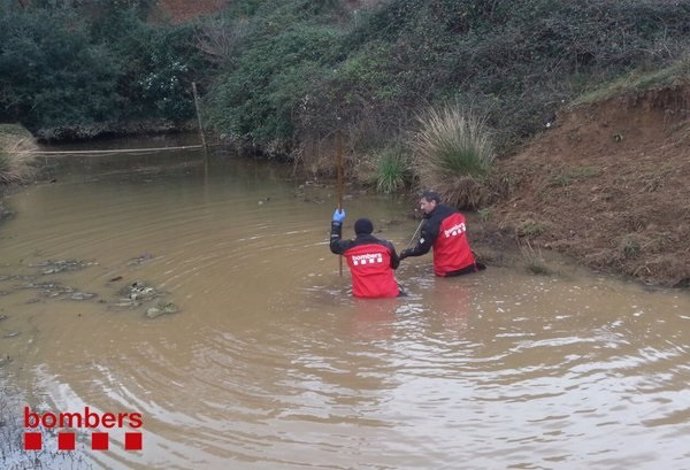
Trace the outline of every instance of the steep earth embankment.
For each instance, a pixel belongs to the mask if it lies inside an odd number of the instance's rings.
[[[688,83],[633,95],[620,96],[592,105],[584,105],[563,113],[538,137],[518,154],[498,162],[499,172],[511,188],[508,198],[491,209],[492,220],[501,226],[514,229],[518,239],[529,242],[530,247],[544,247],[572,256],[589,267],[604,272],[624,274],[653,285],[687,287],[690,283],[690,141],[690,87]]]

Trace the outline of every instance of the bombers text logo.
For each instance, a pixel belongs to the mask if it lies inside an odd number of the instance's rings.
[[[353,264],[356,266],[362,264],[366,264],[383,263],[383,258],[382,254],[378,253],[371,254],[357,255],[352,257]]]
[[[465,223],[460,223],[446,230],[444,230],[444,235],[447,239],[451,236],[456,236],[461,234],[465,232],[466,228]]]
[[[141,413],[132,412],[120,413],[98,413],[86,406],[82,412],[63,412],[57,413],[32,411],[29,406],[24,406],[24,450],[39,451],[43,449],[43,436],[41,430],[45,430],[52,434],[57,434],[57,449],[63,451],[73,451],[76,447],[76,430],[86,431],[91,433],[90,446],[92,450],[109,450],[109,433],[98,429],[130,429],[131,432],[124,432],[124,449],[128,451],[137,451],[142,450],[142,434],[143,418]]]

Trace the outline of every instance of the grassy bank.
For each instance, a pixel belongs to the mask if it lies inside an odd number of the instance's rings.
[[[453,103],[466,119],[481,115],[497,155],[506,155],[544,129],[563,106],[606,83],[634,73],[649,73],[677,62],[690,47],[686,18],[690,17],[690,2],[657,2],[649,0],[556,2],[544,0],[483,2],[406,0],[362,2],[283,0],[272,2],[238,0],[218,19],[200,25],[200,35],[219,66],[212,78],[204,109],[211,124],[231,141],[273,157],[291,158],[313,173],[333,175],[333,163],[323,155],[335,155],[333,137],[336,128],[345,132],[350,175],[357,176],[362,164],[383,176],[371,184],[383,191],[404,190],[422,180],[427,171],[417,158],[412,168],[391,159],[390,148],[402,149],[410,157],[419,154],[409,135],[423,131],[427,123],[417,118]],[[459,170],[456,180],[465,183],[467,174]]]

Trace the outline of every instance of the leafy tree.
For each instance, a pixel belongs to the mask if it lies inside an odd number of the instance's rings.
[[[191,82],[197,79],[204,64],[200,53],[194,45],[195,29],[193,25],[174,26],[149,24],[142,18],[150,1],[105,0],[95,5],[81,2],[37,2],[25,9],[13,8],[0,17],[0,120],[21,122],[34,131],[61,127],[74,129],[88,127],[106,129],[112,123],[124,120],[143,118],[161,118],[178,122],[193,118]]]
[[[39,9],[31,13],[11,12],[0,17],[0,87],[3,91],[0,97],[0,115],[3,120],[19,120],[32,129],[47,126],[57,126],[78,123],[89,123],[111,117],[121,98],[115,91],[117,78],[117,64],[110,52],[102,46],[89,44],[87,31],[79,16],[67,11],[52,12]]]

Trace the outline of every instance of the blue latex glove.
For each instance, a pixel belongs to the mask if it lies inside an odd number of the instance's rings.
[[[336,209],[333,214],[332,219],[333,222],[336,222],[342,224],[346,217],[346,214],[344,209]]]

